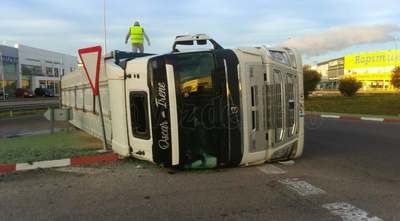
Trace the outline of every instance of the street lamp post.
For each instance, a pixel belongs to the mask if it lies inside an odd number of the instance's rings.
[[[104,52],[106,56],[107,50],[107,24],[106,9],[106,0],[104,0],[103,3],[103,15],[104,31]]]
[[[62,78],[61,74],[63,74],[63,69],[65,73],[65,68],[63,62],[63,56],[61,56],[60,59],[60,63],[61,63],[60,65],[61,69],[59,70],[58,79],[58,86],[59,102],[59,107],[62,107],[62,102],[61,87],[61,76]]]
[[[2,82],[2,90],[3,98],[4,102],[6,100],[5,87],[5,80],[3,64],[2,54],[0,51],[0,71]]]
[[[53,71],[52,69],[53,77],[52,75],[53,79],[53,94],[55,97],[56,90],[55,86],[56,82],[55,77],[55,68],[58,68],[56,67],[55,66],[55,60],[53,60],[52,63],[52,67]]]
[[[101,94],[100,85],[101,83],[99,83],[99,85],[97,89],[98,91],[98,95],[97,95],[99,107],[100,116],[102,128],[103,138],[103,151],[107,152],[108,151],[109,151],[107,144],[107,139],[105,127],[104,117],[103,113],[103,109],[101,99]],[[107,26],[106,19],[106,0],[104,0],[103,3],[103,12],[104,32],[104,58],[106,57],[107,49],[107,29],[106,24]],[[106,62],[104,62],[104,70],[105,76],[107,71],[106,65]],[[101,82],[101,76],[99,80]]]

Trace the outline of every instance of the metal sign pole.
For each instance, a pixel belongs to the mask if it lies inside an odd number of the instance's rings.
[[[102,79],[100,77],[101,63],[102,56],[101,51],[102,53],[102,49],[99,45],[94,47],[86,48],[82,48],[78,50],[78,53],[81,60],[82,61],[84,70],[93,91],[93,95],[98,97],[98,101],[101,121],[102,127],[103,139],[103,143],[104,151],[108,151],[107,143],[105,126],[104,119],[102,103],[101,99],[100,86],[100,82],[98,82]],[[93,76],[92,77],[94,69],[90,69],[91,72],[89,72],[86,65],[92,62],[95,62],[92,58],[96,58],[96,66],[95,71],[95,75]],[[94,56],[88,58],[83,55],[85,54],[89,54],[92,53],[97,53],[97,57],[92,57]],[[104,74],[106,75],[105,61],[103,63]]]
[[[2,79],[2,88],[3,98],[4,102],[6,100],[5,87],[5,80],[3,65],[2,53],[0,51],[0,71]]]
[[[102,104],[101,101],[100,90],[98,87],[98,99],[100,115],[102,127],[103,139],[103,149],[104,151],[108,151],[107,142],[105,127],[103,112]]]

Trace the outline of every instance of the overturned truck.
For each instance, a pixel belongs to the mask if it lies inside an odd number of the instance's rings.
[[[175,41],[172,52],[164,55],[140,54],[118,51],[114,51],[101,60],[100,89],[106,128],[107,141],[115,152],[122,156],[130,156],[170,167],[191,168],[248,165],[297,158],[303,153],[304,129],[304,115],[302,65],[300,54],[293,49],[260,47],[229,49],[222,48],[217,42],[205,35],[194,36],[178,36]],[[102,137],[98,103],[93,95],[81,68],[64,76],[62,80],[62,104],[72,109],[72,118],[70,122],[77,127],[97,137]],[[210,50],[180,51],[178,47],[195,44],[202,45],[206,44],[213,45]]]

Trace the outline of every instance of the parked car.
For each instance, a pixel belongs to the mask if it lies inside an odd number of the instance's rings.
[[[8,94],[8,93],[3,94],[3,92],[4,91],[0,90],[0,100],[3,100],[5,96],[6,101],[7,100],[9,95]]]
[[[45,96],[48,97],[54,97],[55,95],[55,94],[53,89],[45,89]]]
[[[49,97],[54,97],[55,95],[54,90],[45,88],[36,88],[34,92],[36,96]]]
[[[35,96],[45,96],[45,89],[43,88],[36,88],[34,91]]]
[[[34,97],[34,92],[33,94],[32,90],[23,88],[17,88],[15,92],[15,96],[18,97],[27,97],[29,98]]]

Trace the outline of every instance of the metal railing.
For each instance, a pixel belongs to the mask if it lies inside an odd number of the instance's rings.
[[[0,102],[0,112],[9,112],[11,118],[14,114],[14,112],[19,111],[26,111],[43,110],[47,109],[51,107],[52,108],[59,107],[59,101],[55,99],[53,100],[46,99],[46,100],[23,101],[14,101]]]

